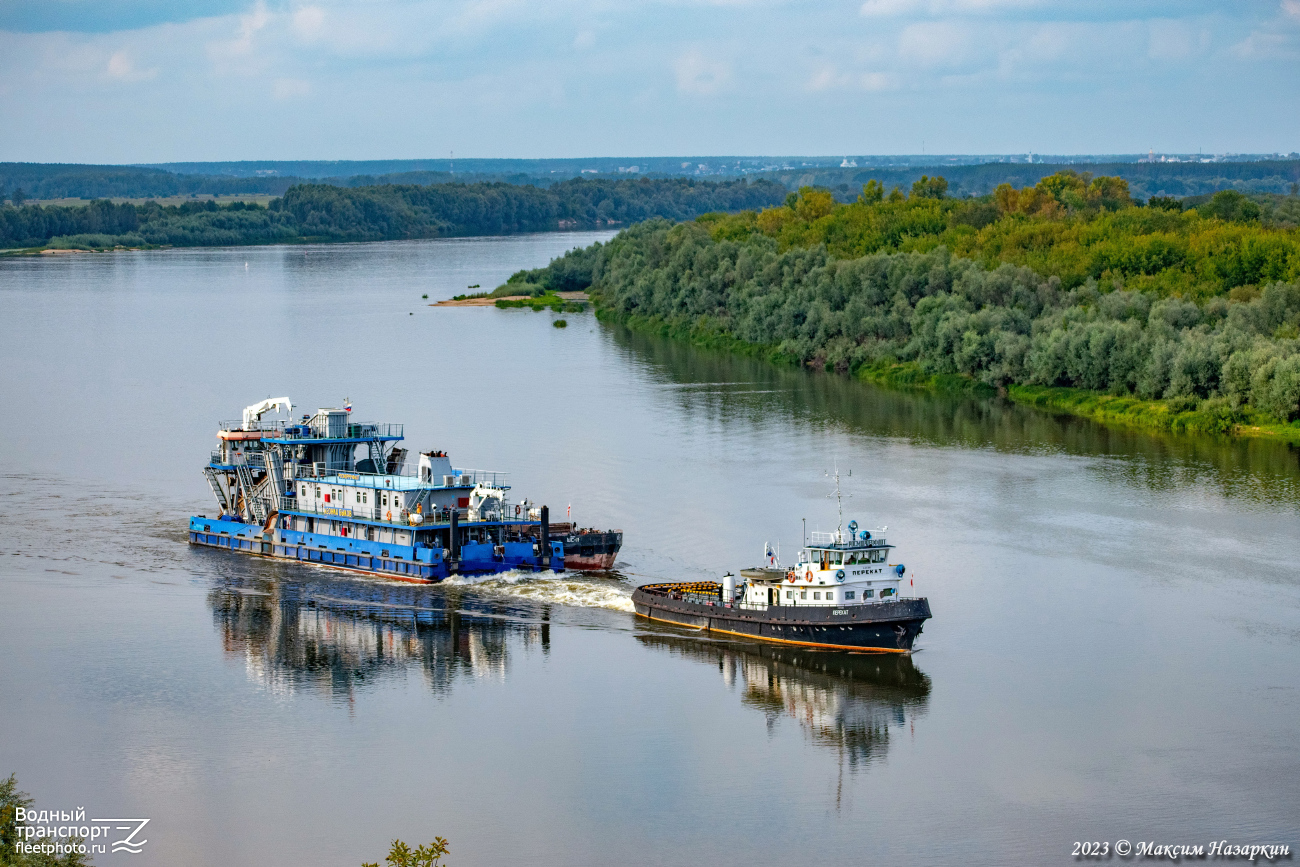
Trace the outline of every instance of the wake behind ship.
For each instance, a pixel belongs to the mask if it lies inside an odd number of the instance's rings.
[[[406,474],[403,425],[353,422],[350,406],[321,409],[296,421],[262,421],[262,416],[272,410],[292,411],[289,398],[277,398],[245,408],[242,419],[219,424],[219,446],[203,470],[220,511],[219,517],[192,516],[189,529],[189,542],[265,556],[324,564],[411,581],[436,582],[455,574],[487,574],[515,570],[566,570],[566,543],[572,546],[576,568],[609,568],[621,545],[622,531],[576,531],[567,525],[559,538],[553,537],[547,507],[509,500],[505,473],[452,467],[449,456],[439,450],[419,453],[415,474]]]

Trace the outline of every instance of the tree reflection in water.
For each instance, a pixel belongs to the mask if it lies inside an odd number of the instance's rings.
[[[637,635],[642,644],[718,667],[726,687],[740,691],[742,704],[764,713],[769,731],[773,731],[782,718],[794,718],[813,743],[838,750],[843,765],[854,771],[884,757],[893,729],[905,727],[926,711],[931,687],[930,678],[916,668],[910,656],[895,654],[853,654],[811,651],[776,645],[708,641],[649,631]]]
[[[230,577],[209,592],[208,599],[227,654],[242,657],[249,676],[276,692],[319,691],[350,703],[363,688],[391,676],[404,677],[409,670],[418,666],[433,693],[446,693],[458,679],[504,679],[511,651],[550,650],[549,608],[527,612],[531,623],[514,619],[511,612],[440,588],[339,578],[302,582],[263,577]]]

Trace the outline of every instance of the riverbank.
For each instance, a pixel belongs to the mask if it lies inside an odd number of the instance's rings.
[[[1013,401],[1048,411],[1068,414],[1112,425],[1178,433],[1207,434],[1278,439],[1300,447],[1300,422],[1285,424],[1269,419],[1246,407],[1233,409],[1224,398],[1190,402],[1183,400],[1144,400],[1130,396],[1118,396],[1072,388],[1029,386],[1010,386],[1007,395]]]
[[[1148,400],[1073,388],[1020,385],[999,389],[962,374],[928,374],[916,362],[886,362],[838,372],[871,385],[901,391],[921,391],[984,398],[1002,396],[1014,402],[1056,414],[1067,414],[1112,426],[1159,432],[1274,439],[1300,446],[1300,422],[1285,424],[1272,420],[1248,407],[1234,408],[1224,399],[1196,400]],[[782,366],[802,366],[800,359],[782,352],[778,346],[746,343],[704,319],[689,323],[668,321],[654,317],[619,314],[601,307],[596,296],[597,316],[602,321],[619,324],[632,330],[689,342],[696,346],[757,358]]]

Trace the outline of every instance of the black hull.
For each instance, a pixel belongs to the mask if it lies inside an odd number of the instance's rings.
[[[909,653],[926,620],[931,614],[927,599],[922,598],[840,608],[805,606],[772,606],[765,609],[748,609],[707,602],[700,595],[660,590],[652,585],[635,590],[632,598],[637,615],[654,620],[707,631],[793,645],[843,650],[902,653]]]

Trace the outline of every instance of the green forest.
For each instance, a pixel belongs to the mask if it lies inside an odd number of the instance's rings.
[[[608,243],[568,254],[542,269],[516,274],[511,281],[556,289],[589,288],[600,315],[638,327],[892,384],[1007,390],[1011,397],[1076,412],[1161,427],[1220,431],[1292,423],[1300,416],[1300,197],[1280,196],[1259,200],[1228,190],[1189,204],[1168,197],[1136,202],[1122,179],[1064,171],[1020,189],[1005,184],[983,199],[950,199],[943,177],[921,177],[907,193],[868,181],[855,202],[841,205],[828,190],[805,188],[778,206],[727,215],[710,213],[684,225],[655,221],[632,227]]]
[[[80,206],[0,205],[0,249],[42,247],[92,249],[157,246],[217,246],[297,242],[388,240],[595,228],[627,224],[655,217],[680,221],[708,212],[759,208],[783,201],[786,190],[770,180],[706,182],[686,179],[573,180],[545,187],[492,183],[341,187],[323,184],[295,185],[265,207],[252,203],[187,202],[177,206],[117,204],[102,199]]]

